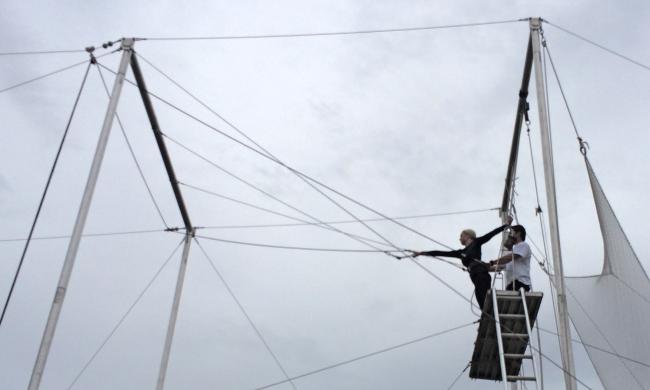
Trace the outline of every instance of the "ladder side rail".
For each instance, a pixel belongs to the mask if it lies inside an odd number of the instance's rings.
[[[499,352],[499,358],[504,389],[508,390],[508,384],[506,367],[504,353],[504,348],[501,331],[501,326],[499,316],[498,304],[496,290],[493,286],[492,291],[492,295],[494,318],[495,321],[496,335]]]
[[[538,375],[537,376],[536,361],[534,351],[532,344],[532,330],[529,315],[526,299],[525,293],[523,288],[520,288],[520,292],[525,316],[526,330],[528,334],[528,347],[530,351],[533,373],[534,378],[535,376],[535,381],[536,389],[539,390]]]

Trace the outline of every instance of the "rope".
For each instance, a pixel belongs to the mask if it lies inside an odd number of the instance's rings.
[[[57,165],[74,116],[89,73],[92,62],[86,61],[88,64],[76,97],[58,148],[53,162],[44,188],[27,238],[16,270],[0,316],[0,326],[2,325],[8,306],[14,291],[17,280],[21,270],[37,223]]]
[[[81,369],[67,388],[69,390],[75,385],[90,365],[103,349],[138,303],[173,257],[181,246],[184,240],[183,238],[178,244],[166,260],[162,264],[154,275],[138,295],[135,300],[121,317],[109,333]]]
[[[585,37],[553,23],[547,20],[543,20],[548,24],[562,31],[579,39],[603,50],[611,54],[627,61],[631,63],[647,70],[650,70],[650,66],[642,63],[620,53],[608,48],[603,45],[596,42]]]
[[[467,370],[467,369],[471,367],[471,362],[469,362],[461,371],[458,375],[450,385],[447,390],[451,390],[462,376]]]
[[[285,376],[285,382],[289,382],[294,390],[298,390],[296,386],[281,363],[278,357],[273,351],[259,329],[255,324],[250,316],[229,285],[226,281],[223,276],[214,263],[211,257],[207,253],[199,241],[195,237],[194,240],[213,270],[219,278],[228,292],[239,308],[258,337],[274,360],[277,365]]]
[[[202,188],[178,181],[178,184],[216,197],[249,207],[258,210],[292,220],[298,221],[302,225],[309,225],[323,228],[329,230],[329,228],[321,223],[311,222],[282,213],[262,207],[230,197]],[[385,245],[384,243],[368,238],[354,234],[348,233],[350,237],[355,237],[359,239],[381,245]]]
[[[4,52],[0,52],[0,56],[5,56],[28,55],[51,54],[75,53],[87,52],[86,50],[78,49],[73,49],[69,50],[53,50],[31,51],[22,51]]]
[[[492,25],[513,23],[518,22],[527,21],[528,18],[516,19],[455,24],[428,26],[378,29],[357,30],[347,31],[317,32],[309,33],[305,32],[301,33],[273,34],[247,35],[202,36],[188,37],[160,37],[138,38],[142,40],[157,41],[182,41],[205,40],[231,40],[254,39],[287,38],[331,36],[354,35],[386,33],[420,31],[457,28],[461,28]]]
[[[383,253],[388,254],[394,252],[401,252],[398,250],[366,249],[349,249],[327,248],[304,247],[270,244],[251,242],[247,242],[232,240],[209,236],[195,235],[196,237],[219,242],[234,244],[259,247],[280,249],[310,251],[327,252],[371,253]]]
[[[169,228],[164,230],[159,229],[151,230],[142,230],[130,231],[116,232],[94,233],[90,233],[82,234],[82,237],[98,237],[109,236],[128,235],[135,234],[154,233],[158,233],[168,231],[172,231],[177,228]],[[31,237],[31,240],[40,240],[61,239],[70,238],[70,235],[59,235],[55,236],[47,236]],[[16,242],[25,241],[29,238],[9,238],[7,239],[0,239],[0,242]]]
[[[137,159],[134,151],[127,135],[119,114],[116,112],[115,114],[118,124],[131,156],[136,166],[140,176],[154,205],[158,214],[166,228],[170,228],[166,221],[157,202],[149,185],[145,177],[142,169]],[[108,97],[110,100],[110,92],[100,67],[96,67],[100,76],[103,86]]]
[[[579,145],[579,149],[582,155],[586,156],[588,145],[579,134],[575,120],[572,112],[569,105],[556,68],[553,60],[551,54],[548,44],[544,36],[543,31],[540,30],[542,41],[543,48],[547,55],[554,75],[560,91],[563,101],[571,122],[572,123],[572,127],[577,138]]]
[[[78,62],[68,66],[58,69],[37,77],[23,81],[13,85],[0,89],[0,93],[6,92],[13,89],[26,85],[31,83],[48,77],[65,71],[71,69],[88,62],[87,60],[83,60],[85,61]],[[116,51],[111,51],[113,52],[106,53],[100,56],[95,58],[100,58],[114,53]]]
[[[317,369],[289,378],[290,380],[294,380],[306,377],[345,365],[364,359],[384,353],[423,341],[439,336],[473,325],[476,322],[471,322],[466,324],[458,326],[445,330],[434,333],[415,339],[399,344],[353,358]],[[287,382],[287,380],[283,381],[280,381],[256,388],[256,390],[261,390],[276,386]]]
[[[201,229],[236,229],[259,228],[284,227],[304,226],[311,225],[316,225],[319,223],[311,222],[306,222],[302,223],[271,224],[234,225],[222,225],[202,226]],[[499,206],[494,208],[478,209],[462,211],[457,211],[441,213],[422,214],[418,215],[402,216],[392,217],[392,219],[398,220],[411,219],[426,218],[444,216],[467,214],[499,210]],[[334,221],[326,221],[325,223],[330,225],[341,224],[346,224],[357,223],[357,220],[338,220]],[[362,221],[369,222],[378,222],[387,221],[385,218],[367,218]]]

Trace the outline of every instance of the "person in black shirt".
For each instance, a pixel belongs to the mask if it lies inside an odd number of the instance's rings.
[[[475,294],[479,305],[481,309],[483,308],[485,297],[491,285],[491,277],[489,273],[489,265],[481,261],[481,246],[498,234],[504,231],[512,222],[512,217],[508,216],[506,225],[501,226],[482,236],[476,238],[476,233],[470,229],[462,230],[460,237],[460,242],[464,247],[463,249],[447,251],[438,251],[438,250],[419,252],[414,251],[412,256],[416,257],[421,255],[428,256],[435,256],[459,258],[463,264],[468,270],[471,280],[475,287]]]

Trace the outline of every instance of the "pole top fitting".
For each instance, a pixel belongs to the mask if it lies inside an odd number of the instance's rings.
[[[537,30],[541,29],[541,25],[543,20],[541,17],[531,17],[530,20],[530,25],[531,29],[536,30]]]
[[[135,39],[133,38],[122,38],[121,41],[121,48],[124,50],[131,50],[133,47]]]

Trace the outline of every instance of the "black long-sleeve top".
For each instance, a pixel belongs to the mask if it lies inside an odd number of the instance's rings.
[[[461,259],[462,263],[469,271],[470,275],[481,272],[488,272],[489,268],[488,264],[482,262],[481,259],[482,255],[481,246],[487,242],[492,238],[506,229],[510,225],[503,225],[482,236],[476,238],[468,245],[462,249],[447,251],[441,251],[437,250],[421,252],[422,255],[448,257],[452,257]]]

